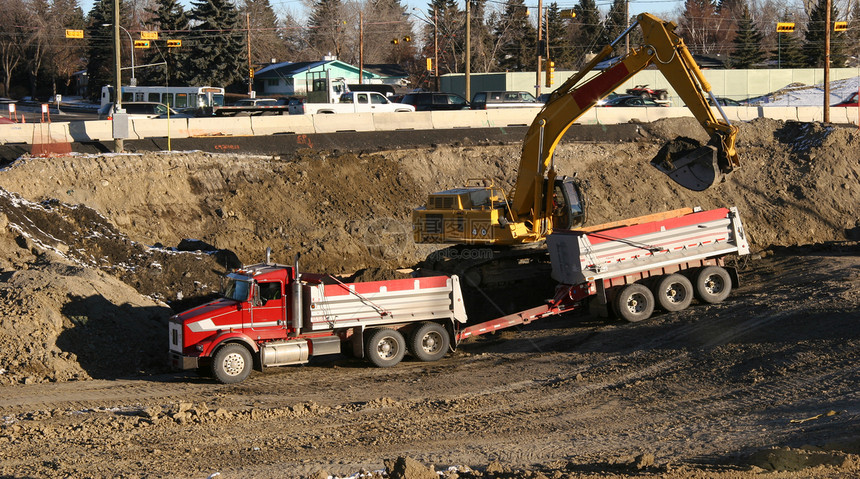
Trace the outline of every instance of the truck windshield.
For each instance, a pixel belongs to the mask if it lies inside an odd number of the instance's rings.
[[[230,277],[227,277],[222,293],[223,297],[239,301],[247,301],[249,297],[250,287],[250,283],[251,282]]]

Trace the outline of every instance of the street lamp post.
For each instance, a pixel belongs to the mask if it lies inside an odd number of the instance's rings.
[[[130,45],[131,65],[132,76],[131,77],[130,86],[136,86],[135,68],[134,47],[134,42],[132,37],[129,31],[120,25],[117,24],[118,28],[126,33],[130,41]],[[112,24],[102,24],[103,27],[115,26]]]

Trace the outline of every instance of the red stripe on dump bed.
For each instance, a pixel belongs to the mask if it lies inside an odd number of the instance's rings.
[[[325,295],[329,297],[352,294],[347,288],[350,288],[359,294],[365,294],[378,293],[383,286],[388,292],[399,291],[416,290],[415,283],[417,280],[419,289],[424,289],[445,287],[449,278],[446,276],[434,276],[432,277],[413,278],[394,280],[355,283],[333,284],[329,284],[325,285]]]
[[[596,245],[604,242],[633,237],[640,235],[658,232],[663,228],[668,231],[673,229],[716,220],[726,218],[730,210],[726,208],[712,210],[689,214],[681,217],[612,229],[587,234],[592,245]]]

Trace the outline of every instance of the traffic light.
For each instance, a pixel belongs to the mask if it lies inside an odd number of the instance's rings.
[[[403,39],[404,42],[411,42],[411,37],[407,35],[408,36],[404,36]]]
[[[786,33],[793,32],[795,28],[795,23],[791,22],[778,22],[777,25],[776,31],[779,33]]]
[[[554,61],[547,61],[546,78],[546,87],[551,87],[553,83],[554,79],[554,69],[555,65]]]
[[[84,32],[83,30],[71,29],[66,29],[65,32],[65,37],[68,38],[75,38],[80,39],[84,38]]]
[[[845,21],[838,21],[834,23],[834,26],[833,31],[838,32],[847,30],[847,22]]]
[[[253,68],[251,67],[249,67],[249,76],[252,80],[254,77],[254,73],[255,73]]]
[[[397,45],[398,43],[399,45],[399,40],[396,38],[395,38],[391,40],[391,44]]]
[[[426,70],[429,71],[433,71],[433,59],[431,58],[427,58],[426,61]]]
[[[176,39],[172,40],[168,39],[166,43],[166,46],[170,48],[181,47],[182,43],[182,41]]]
[[[145,49],[150,48],[150,41],[146,40],[135,40],[134,43],[134,48],[139,49]]]

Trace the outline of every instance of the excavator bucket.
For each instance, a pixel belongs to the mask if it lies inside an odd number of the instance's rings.
[[[702,191],[710,187],[715,182],[722,177],[718,164],[718,148],[712,145],[705,145],[695,140],[683,137],[679,137],[663,146],[655,158],[650,161],[652,165],[683,187],[695,191]]]

